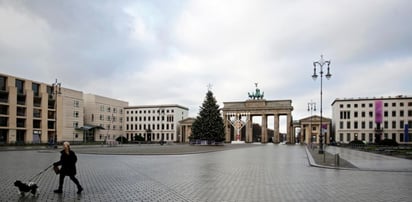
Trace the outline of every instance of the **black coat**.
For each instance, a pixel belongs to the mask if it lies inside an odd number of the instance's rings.
[[[71,176],[72,175],[76,175],[76,167],[75,165],[77,161],[77,157],[75,153],[73,151],[69,150],[69,154],[68,154],[63,150],[59,153],[61,153],[60,161],[54,163],[53,165],[56,166],[60,166],[61,164],[60,174],[63,175]]]

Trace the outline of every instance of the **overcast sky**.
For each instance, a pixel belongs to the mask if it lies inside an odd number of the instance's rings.
[[[45,83],[53,83],[56,77],[64,87],[127,101],[131,105],[162,104],[178,104],[188,107],[190,116],[196,116],[206,94],[209,83],[220,106],[225,102],[248,100],[247,93],[255,90],[254,83],[258,83],[267,100],[291,99],[294,109],[292,118],[297,119],[309,116],[306,104],[312,100],[320,106],[320,80],[312,81],[313,62],[319,60],[322,53],[331,63],[331,80],[323,80],[323,102],[324,116],[331,117],[331,103],[337,98],[394,96],[399,95],[412,95],[412,0],[384,0],[300,1],[220,0],[178,1],[171,0],[141,1],[70,0],[65,1],[41,0],[0,0],[0,72]]]

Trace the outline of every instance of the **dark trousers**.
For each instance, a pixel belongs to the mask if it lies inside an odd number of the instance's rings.
[[[77,178],[73,175],[68,175],[72,181],[76,184],[77,188],[80,189],[81,187],[81,186]],[[64,179],[66,175],[60,174],[59,183],[59,188],[57,188],[61,190],[63,186],[64,180]]]

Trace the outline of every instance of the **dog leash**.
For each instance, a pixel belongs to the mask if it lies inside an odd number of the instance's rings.
[[[49,166],[42,171],[37,174],[30,179],[29,178],[29,182],[33,180],[38,176],[45,172],[46,171],[51,167],[54,165],[51,165]]]

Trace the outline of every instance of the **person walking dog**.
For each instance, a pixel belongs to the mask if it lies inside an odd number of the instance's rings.
[[[69,142],[65,142],[63,143],[64,149],[60,152],[61,154],[60,160],[52,164],[55,168],[59,166],[61,166],[60,171],[55,173],[60,174],[59,179],[59,185],[58,189],[54,190],[54,193],[62,193],[63,191],[63,185],[65,176],[69,176],[72,181],[76,184],[78,192],[76,193],[80,194],[83,190],[82,186],[80,185],[79,180],[75,177],[76,173],[76,167],[77,157],[75,153],[75,152],[70,149],[70,144]]]

